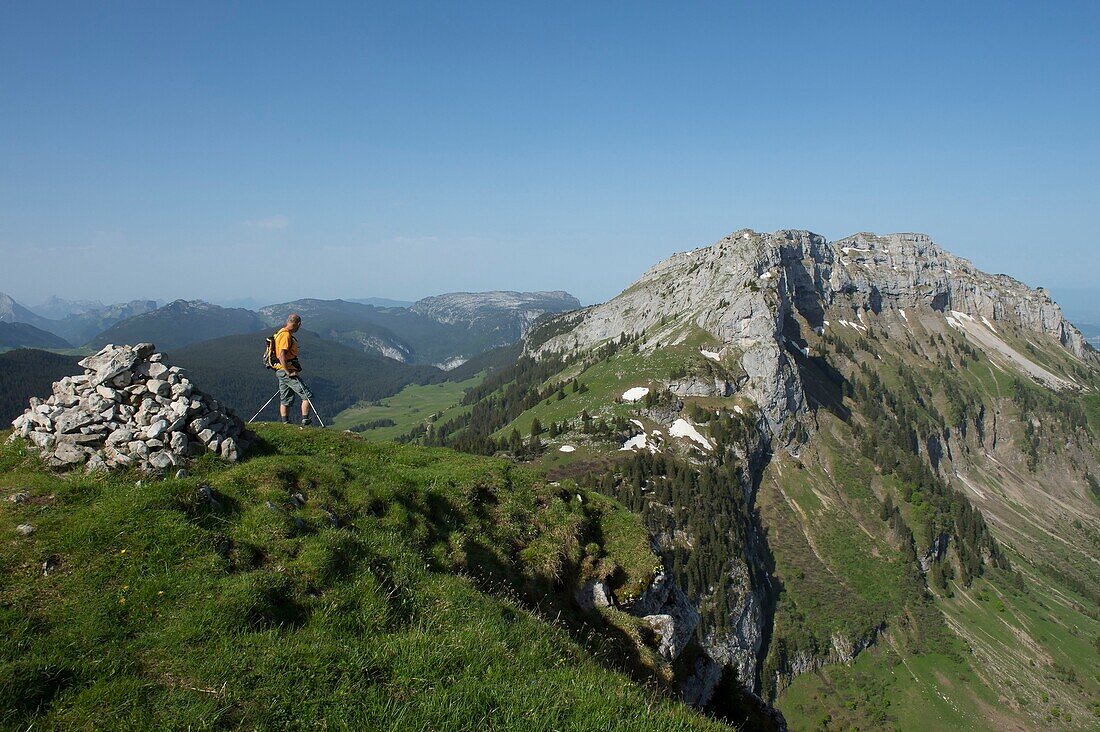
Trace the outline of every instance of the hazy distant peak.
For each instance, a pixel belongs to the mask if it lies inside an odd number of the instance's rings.
[[[79,315],[102,309],[104,305],[100,300],[71,300],[62,298],[57,295],[51,295],[46,301],[29,309],[42,317],[59,320],[72,315]]]

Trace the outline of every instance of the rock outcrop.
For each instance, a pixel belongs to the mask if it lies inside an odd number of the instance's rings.
[[[196,388],[179,368],[166,365],[150,342],[132,346],[109,346],[78,363],[86,370],[83,374],[66,377],[53,384],[52,395],[45,399],[32,398],[29,408],[13,422],[13,439],[26,438],[52,467],[84,467],[88,472],[128,466],[147,472],[161,471],[182,465],[188,457],[210,451],[229,461],[237,461],[251,441],[244,424],[233,412]]]

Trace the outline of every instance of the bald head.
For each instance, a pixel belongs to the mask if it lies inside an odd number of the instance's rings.
[[[296,313],[292,313],[287,316],[286,325],[287,330],[293,332],[298,330],[301,324],[301,317]]]

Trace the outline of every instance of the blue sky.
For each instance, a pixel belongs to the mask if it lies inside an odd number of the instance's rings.
[[[856,231],[921,231],[986,270],[1007,273],[1090,303],[1100,265],[1096,236],[1100,207],[1100,62],[1097,3],[498,3],[295,3],[3,3],[0,13],[0,289],[32,304],[52,293],[113,301],[136,297],[283,300],[302,296],[415,298],[448,290],[567,289],[588,303],[611,297],[652,264],[677,251],[711,243],[735,229],[807,228],[835,239]]]

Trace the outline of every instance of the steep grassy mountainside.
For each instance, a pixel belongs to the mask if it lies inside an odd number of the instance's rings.
[[[128,318],[113,325],[90,340],[86,346],[96,351],[108,343],[119,344],[135,344],[143,342],[152,342],[165,351],[177,349],[195,343],[234,334],[251,333],[265,328],[265,322],[254,312],[238,308],[224,308],[201,301],[177,300],[158,309]]]
[[[71,344],[62,338],[53,334],[26,323],[10,323],[0,321],[0,349],[29,348],[52,349],[68,349],[72,348]]]
[[[34,396],[49,395],[53,383],[68,375],[79,372],[79,368],[76,364],[80,357],[59,354],[35,349],[17,349],[0,353],[0,425],[6,427],[27,408],[28,400]]]
[[[1100,622],[1100,571],[1095,560],[1100,543],[1100,512],[1090,482],[1097,469],[1097,424],[1088,420],[1100,381],[1059,348],[1037,339],[1029,349],[1025,334],[1005,322],[996,326],[1000,334],[1064,379],[1074,378],[1089,391],[1053,390],[983,352],[942,315],[867,315],[865,330],[847,326],[808,336],[810,356],[796,355],[811,403],[818,405],[815,438],[798,456],[779,455],[766,470],[758,500],[780,583],[770,654],[764,665],[766,680],[790,720],[813,720],[825,708],[839,726],[887,721],[894,712],[916,723],[915,709],[933,709],[943,725],[1088,728],[1097,722]],[[914,633],[921,619],[908,601],[912,579],[941,615],[925,619],[929,631]],[[848,658],[874,642],[874,653],[859,673],[842,666],[798,676],[827,662]],[[894,699],[894,694],[911,699],[908,711]],[[842,689],[844,703],[826,703]]]
[[[325,420],[360,401],[373,401],[395,394],[408,384],[425,384],[443,381],[447,375],[435,367],[424,365],[413,366],[362,352],[302,330],[296,336],[299,342],[304,379],[313,391],[315,406]],[[172,363],[186,369],[193,381],[204,385],[204,389],[247,419],[276,392],[277,384],[275,373],[263,367],[260,360],[268,330],[254,333],[229,336],[190,345],[170,352],[168,356]],[[259,419],[275,419],[277,404],[273,403]]]
[[[342,434],[268,426],[260,428],[261,446],[246,462],[232,466],[204,457],[182,481],[48,473],[16,443],[0,447],[0,493],[0,529],[7,538],[0,546],[0,726],[19,729],[324,728],[427,730],[516,729],[728,730],[664,695],[671,670],[654,649],[652,633],[641,619],[612,609],[578,611],[570,595],[590,578],[607,577],[612,592],[624,598],[653,583],[657,561],[638,518],[608,498],[564,482],[550,483],[505,461],[393,444],[372,446]]]
[[[468,394],[464,412],[431,427],[425,441],[537,460],[557,477],[582,476],[642,515],[671,571],[702,618],[693,634],[723,674],[711,674],[711,706],[722,703],[728,678],[779,706],[795,729],[1094,728],[1100,716],[1100,573],[1096,559],[1100,543],[1100,371],[1096,354],[1046,294],[1002,275],[987,275],[918,234],[859,235],[833,243],[800,230],[763,234],[742,230],[709,247],[674,255],[609,302],[545,321],[526,336],[524,356]]]

